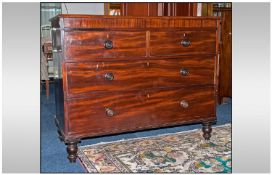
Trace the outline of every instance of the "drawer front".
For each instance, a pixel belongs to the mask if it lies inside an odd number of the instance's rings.
[[[178,55],[199,54],[215,54],[216,52],[216,32],[214,31],[182,31],[174,32],[169,31],[165,32],[151,32],[150,35],[150,55],[153,56],[165,56]]]
[[[108,91],[137,90],[149,88],[164,87],[169,87],[205,84],[214,84],[214,57],[197,57],[193,58],[174,59],[141,61],[107,62],[74,63],[67,63],[68,95],[75,95],[87,93],[94,91]]]
[[[163,90],[159,91],[160,90],[139,91],[134,93],[119,93],[115,92],[105,93],[100,93],[93,95],[86,99],[73,99],[68,102],[69,128],[68,130],[69,134],[74,135],[88,136],[122,132],[144,128],[152,128],[160,126],[166,126],[194,122],[207,119],[214,118],[215,114],[215,102],[214,87],[206,87],[196,88],[189,88],[191,89],[183,88]]]
[[[94,59],[122,57],[145,56],[146,54],[146,33],[144,32],[133,31],[129,32],[119,31],[103,31],[99,32],[95,31],[69,31],[65,33],[64,41],[65,45],[65,55],[66,59],[79,60],[87,60]]]

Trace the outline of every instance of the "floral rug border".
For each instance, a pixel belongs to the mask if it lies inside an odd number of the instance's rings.
[[[177,135],[190,132],[196,132],[200,130],[201,130],[201,128],[197,128],[197,129],[188,130],[186,131],[182,131],[178,132],[161,134],[153,136],[141,137],[127,139],[123,139],[114,141],[104,142],[100,142],[95,144],[89,145],[84,145],[79,147],[78,152],[78,156],[81,163],[89,173],[100,173],[93,164],[84,153],[83,151],[86,147],[87,148],[104,145],[108,144],[124,142],[131,141],[139,140],[154,139],[159,137],[173,135]],[[211,127],[213,128],[217,128],[230,126],[231,128],[231,123],[227,123],[227,124],[216,126]],[[123,172],[121,173],[131,173],[129,170],[122,168]],[[115,164],[115,166],[119,166],[117,165]]]

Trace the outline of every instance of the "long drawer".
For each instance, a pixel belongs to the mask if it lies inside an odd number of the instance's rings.
[[[178,31],[174,32],[170,31],[160,31],[158,32],[151,32],[150,35],[150,55],[153,56],[168,56],[187,55],[191,54],[195,55],[200,54],[215,54],[216,52],[216,32],[214,31]]]
[[[139,129],[144,128],[151,128],[161,126],[166,126],[186,123],[191,122],[199,122],[205,119],[209,119],[215,116],[215,102],[214,87],[192,87],[190,88],[175,88],[164,90],[153,90],[122,93],[116,92],[102,93],[94,94],[88,98],[78,99],[71,99],[67,102],[69,115],[68,118],[69,126],[68,131],[70,136],[86,136],[101,135],[109,133],[114,133]]]
[[[214,84],[214,57],[195,57],[175,59],[155,60],[122,61],[116,62],[95,62],[73,63],[66,63],[67,69],[68,95],[75,95],[87,93],[95,91],[109,91],[136,90],[161,87],[169,87],[193,85],[199,85]]]
[[[142,56],[146,56],[146,31],[130,31],[128,32],[122,31],[68,31],[65,34],[64,42],[65,50],[65,58],[69,60],[81,61],[105,58],[125,57],[130,56],[136,56],[140,57]]]

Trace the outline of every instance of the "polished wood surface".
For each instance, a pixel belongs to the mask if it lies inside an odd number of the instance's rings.
[[[216,32],[198,31],[168,31],[166,32],[150,32],[150,55],[155,56],[179,55],[188,55],[209,54],[215,54],[216,52]],[[183,40],[187,40],[191,43],[188,47],[184,47],[181,43]]]
[[[52,25],[61,29],[72,30],[72,29],[85,30],[93,30],[95,29],[100,30],[104,29],[105,30],[113,30],[132,29],[136,30],[145,29],[165,29],[169,30],[169,28],[178,28],[182,30],[187,29],[199,29],[203,30],[212,29],[216,30],[218,17],[158,17],[152,17],[136,16],[138,17],[128,16],[121,17],[115,16],[89,15],[77,15],[65,14],[61,14],[52,19]]]
[[[198,123],[203,123],[204,138],[209,139],[211,135],[211,123],[216,121],[215,107],[218,82],[218,35],[219,18],[213,17],[124,17],[76,15],[59,15],[52,20],[53,27],[57,28],[53,34],[53,38],[60,37],[60,41],[54,42],[60,57],[58,61],[58,72],[60,77],[56,78],[56,101],[57,111],[56,122],[61,139],[67,144],[68,159],[73,163],[77,157],[77,144],[82,138],[140,130],[185,124]]]
[[[65,59],[72,59],[76,61],[85,60],[89,60],[93,58],[99,59],[100,58],[123,57],[127,57],[128,55],[132,57],[137,57],[146,56],[146,32],[142,31],[108,31],[106,32],[102,31],[98,32],[90,31],[71,31],[65,32],[65,36],[64,43],[66,52],[65,53]],[[105,42],[108,40],[112,42],[112,49],[105,48]]]
[[[76,136],[77,137],[82,137],[100,135],[111,133],[115,133],[140,129],[143,128],[152,128],[179,124],[196,121],[214,118],[215,114],[215,100],[213,86],[209,87],[192,87],[169,89],[161,89],[143,90],[135,92],[129,92],[125,93],[115,92],[94,94],[90,98],[76,99],[72,99],[68,101],[69,123],[69,133],[70,137]],[[109,117],[106,113],[106,108],[110,108],[114,111],[114,115]],[[189,104],[187,108],[180,106],[180,102],[184,100]]]
[[[107,62],[95,62],[73,63],[67,64],[68,80],[68,94],[72,96],[76,94],[80,94],[97,91],[110,91],[133,90],[139,90],[148,88],[165,87],[172,87],[192,85],[212,85],[214,82],[214,57],[194,57],[188,58],[184,57],[179,59],[151,60],[129,61]],[[109,80],[104,77],[108,73],[112,73],[114,77],[114,80]],[[188,71],[188,75],[182,75],[180,71],[184,69]]]

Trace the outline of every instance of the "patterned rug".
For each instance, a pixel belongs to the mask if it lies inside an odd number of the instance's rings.
[[[202,132],[200,129],[177,133],[152,137],[127,140],[79,147],[79,158],[88,172],[97,173],[159,173],[215,173],[231,173],[231,124],[221,126],[213,127],[212,136],[210,141],[205,141],[202,136]]]

